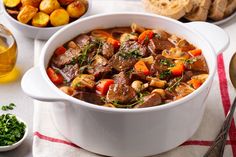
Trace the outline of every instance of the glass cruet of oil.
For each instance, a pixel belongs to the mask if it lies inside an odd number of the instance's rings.
[[[0,78],[5,76],[10,73],[13,69],[16,63],[17,55],[17,46],[16,41],[11,32],[5,27],[1,24],[0,25]]]

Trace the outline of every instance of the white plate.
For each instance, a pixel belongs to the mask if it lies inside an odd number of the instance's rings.
[[[231,14],[231,15],[226,18],[222,19],[223,20],[212,22],[214,21],[207,21],[214,24],[219,25],[223,24],[229,21],[235,17],[236,15],[236,10],[235,12]]]
[[[7,146],[0,146],[0,152],[2,152],[9,151],[14,149],[20,145],[21,145],[24,140],[25,140],[28,134],[28,127],[25,121],[24,121],[18,117],[16,115],[17,120],[24,123],[26,126],[24,136],[23,135],[22,139],[15,143],[11,145]]]

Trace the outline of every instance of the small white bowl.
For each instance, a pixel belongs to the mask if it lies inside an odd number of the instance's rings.
[[[0,2],[0,10],[2,10],[3,14],[9,23],[19,32],[23,35],[30,38],[43,40],[47,40],[56,32],[60,29],[67,25],[69,25],[67,24],[62,26],[54,27],[37,27],[22,23],[18,21],[10,15],[9,14],[6,10],[5,6],[4,6],[3,2],[4,1]],[[88,0],[88,7],[87,11],[84,15],[79,18],[80,19],[87,16],[91,9],[92,1],[93,0]],[[69,23],[73,23],[78,20],[78,19],[74,21]]]
[[[0,152],[3,152],[12,150],[16,148],[20,145],[22,144],[22,143],[26,138],[28,134],[28,127],[25,121],[24,121],[18,117],[16,115],[17,120],[24,123],[26,127],[25,130],[24,137],[23,135],[22,139],[15,143],[11,145],[5,146],[0,146]]]

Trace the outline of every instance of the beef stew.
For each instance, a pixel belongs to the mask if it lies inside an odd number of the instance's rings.
[[[208,76],[209,70],[201,49],[197,48],[187,41],[164,31],[145,28],[133,23],[130,27],[122,27],[106,29],[94,30],[88,33],[79,35],[56,49],[50,61],[47,69],[47,73],[52,82],[60,89],[67,94],[81,100],[106,107],[121,108],[141,108],[162,105],[182,98],[193,92],[202,85]]]

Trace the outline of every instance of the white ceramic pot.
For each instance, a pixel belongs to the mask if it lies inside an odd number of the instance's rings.
[[[229,39],[226,33],[220,28],[214,25],[203,22],[196,22],[184,24],[180,22],[164,17],[150,14],[132,13],[117,13],[113,14],[104,14],[86,18],[67,26],[59,31],[47,42],[42,51],[39,65],[29,70],[24,76],[22,80],[22,88],[25,93],[34,99],[53,102],[51,114],[56,127],[63,136],[83,148],[96,153],[105,155],[122,157],[127,156],[146,156],[161,153],[169,150],[181,144],[192,136],[199,126],[202,119],[205,107],[204,101],[206,100],[216,69],[216,53],[222,52],[229,45]],[[191,94],[181,99],[165,105],[140,109],[116,109],[99,106],[88,103],[69,96],[60,91],[50,80],[45,71],[49,61],[56,48],[78,35],[92,30],[98,28],[108,28],[118,26],[129,26],[133,22],[148,28],[160,28],[185,39],[196,46],[202,49],[209,68],[209,77],[201,87]]]
[[[42,28],[33,26],[26,24],[24,24],[18,21],[7,13],[6,9],[4,6],[3,1],[0,1],[0,12],[3,12],[3,14],[9,23],[20,33],[24,36],[35,39],[46,40],[47,40],[56,32],[65,26],[67,26],[66,25],[55,27],[44,27]],[[86,13],[81,17],[80,18],[86,17],[86,16],[90,13],[92,4],[92,0],[88,0],[89,2],[88,9]]]

